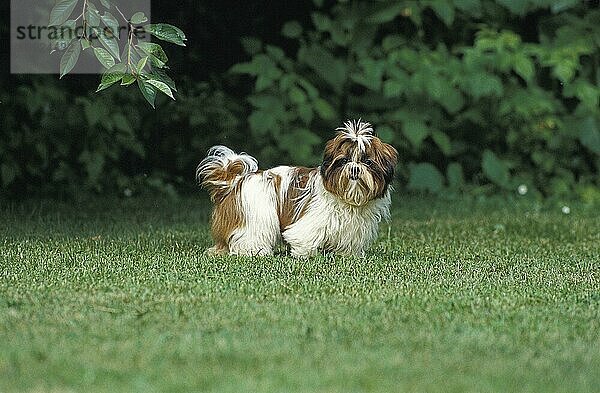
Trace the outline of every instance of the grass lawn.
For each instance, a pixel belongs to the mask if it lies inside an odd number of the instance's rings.
[[[210,243],[207,229],[208,207],[201,197],[176,202],[140,200],[93,200],[70,204],[35,202],[0,204],[0,391],[55,392],[150,392],[154,391],[277,392],[347,392],[390,391],[490,392],[529,391],[596,392],[600,390],[600,210],[571,205],[571,215],[561,214],[559,206],[539,207],[531,203],[455,202],[403,197],[396,198],[392,222],[381,226],[380,238],[365,260],[324,256],[308,260],[296,260],[286,256],[267,258],[208,258],[201,253]]]

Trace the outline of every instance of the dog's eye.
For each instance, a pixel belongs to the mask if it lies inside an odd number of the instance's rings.
[[[370,159],[366,159],[363,161],[365,165],[370,166],[374,165],[374,161]]]
[[[340,166],[344,165],[349,162],[347,157],[344,157],[339,159],[336,162],[336,163],[339,167]]]

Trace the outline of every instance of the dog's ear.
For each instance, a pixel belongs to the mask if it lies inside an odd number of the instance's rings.
[[[382,152],[385,158],[386,163],[385,170],[386,176],[385,178],[387,183],[389,183],[393,180],[395,171],[395,167],[397,166],[398,160],[398,153],[396,149],[392,146],[386,143],[384,143],[385,148]]]
[[[332,161],[332,157],[328,155],[325,154],[323,158],[323,160],[321,164],[320,172],[323,177],[326,175],[327,170],[330,166]]]
[[[322,162],[320,172],[321,172],[321,176],[325,177],[335,158],[336,151],[336,147],[339,145],[339,141],[335,138],[328,141],[325,148]]]
[[[396,149],[392,146],[379,140],[376,141],[378,142],[374,147],[375,155],[375,159],[380,168],[382,168],[385,182],[388,184],[393,180],[395,172],[395,168],[398,162],[398,153]]]

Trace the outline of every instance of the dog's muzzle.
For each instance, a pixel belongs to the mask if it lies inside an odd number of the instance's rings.
[[[360,176],[361,170],[361,168],[357,165],[353,165],[349,170],[348,175],[351,181],[352,180],[358,180]]]

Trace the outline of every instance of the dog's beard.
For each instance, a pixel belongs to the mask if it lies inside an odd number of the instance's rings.
[[[373,199],[375,198],[377,188],[374,177],[369,171],[361,167],[359,176],[355,180],[351,179],[349,174],[351,166],[347,165],[337,174],[337,185],[334,189],[329,191],[336,195],[345,202],[351,205],[359,207],[363,206]]]

